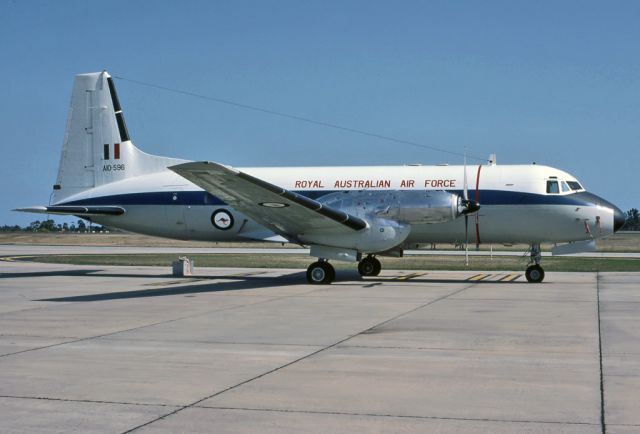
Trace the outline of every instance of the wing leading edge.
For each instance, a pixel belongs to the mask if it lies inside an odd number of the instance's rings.
[[[20,208],[13,210],[16,211],[46,214],[70,215],[85,216],[108,215],[121,215],[125,213],[125,209],[117,206],[36,206],[34,207]]]
[[[350,233],[367,228],[367,221],[340,210],[325,206],[319,202],[229,167],[213,162],[191,162],[169,167],[169,169],[177,173],[256,221],[281,235],[295,239],[300,234],[328,231],[335,233]]]

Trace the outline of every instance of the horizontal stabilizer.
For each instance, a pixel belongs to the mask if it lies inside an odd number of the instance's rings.
[[[36,206],[32,207],[14,209],[14,211],[29,212],[33,213],[48,214],[71,215],[84,216],[107,215],[121,215],[125,213],[125,208],[114,206]]]

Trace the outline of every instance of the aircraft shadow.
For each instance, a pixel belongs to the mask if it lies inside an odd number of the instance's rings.
[[[66,270],[48,271],[26,272],[20,272],[6,273],[0,272],[0,279],[5,278],[18,278],[41,277],[53,277],[57,276],[70,277],[82,276],[111,277],[136,278],[174,278],[173,274],[159,274],[155,273],[151,274],[146,274],[114,273],[106,273],[101,269],[82,269],[78,270]],[[206,279],[215,279],[225,276],[196,276],[199,280]]]
[[[64,302],[84,302],[155,297],[178,295],[189,295],[201,293],[211,293],[227,291],[236,291],[252,289],[259,289],[292,285],[298,285],[306,281],[303,273],[300,272],[278,277],[269,277],[247,276],[242,277],[224,276],[207,277],[206,280],[225,279],[231,278],[238,279],[242,279],[231,282],[215,282],[203,284],[192,284],[203,278],[199,277],[192,282],[184,282],[188,284],[166,286],[158,288],[114,292],[52,298],[33,300],[37,301]]]
[[[66,302],[86,302],[180,295],[192,295],[202,293],[209,293],[258,289],[306,284],[305,272],[296,272],[280,276],[239,276],[235,275],[225,276],[197,276],[190,282],[187,277],[180,285],[172,284],[155,288],[71,296],[40,299],[33,301]],[[382,278],[370,277],[362,279],[356,271],[340,271],[334,285],[337,286],[343,283],[358,281],[366,288],[390,283],[457,284],[517,284],[527,284],[523,281],[511,282],[492,281],[488,280],[472,281],[465,279],[430,279],[425,277],[402,280],[403,276]],[[78,272],[71,271],[48,273],[24,273],[31,275],[49,275],[128,277],[166,277],[157,275],[147,275],[116,273],[102,274],[92,274],[101,270],[78,270]],[[206,279],[212,283],[193,284]],[[236,280],[230,282],[217,280],[225,280],[231,278]]]
[[[32,272],[14,272],[6,273],[4,272],[0,273],[0,278],[14,278],[37,277],[45,277],[66,276],[70,277],[79,276],[88,276],[94,273],[103,271],[99,269],[80,269],[78,270],[42,271]],[[132,275],[127,275],[130,277],[135,277]]]

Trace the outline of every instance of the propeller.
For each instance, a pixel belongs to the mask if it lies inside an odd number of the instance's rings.
[[[463,204],[465,208],[464,216],[465,224],[465,265],[467,268],[469,264],[468,249],[468,212],[469,204],[468,191],[467,168],[467,152],[465,147],[464,156],[464,171],[463,192],[463,196],[464,200]]]
[[[472,213],[476,212],[480,209],[480,205],[475,201],[470,200],[468,194],[467,166],[467,153],[465,147],[464,158],[464,166],[463,189],[463,198],[461,201],[461,212],[464,216],[465,222],[465,263],[467,267],[469,265],[468,248],[469,235],[468,228],[468,215]]]

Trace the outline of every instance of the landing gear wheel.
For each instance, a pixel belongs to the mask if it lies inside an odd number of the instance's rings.
[[[358,265],[358,271],[361,276],[375,276],[379,275],[382,266],[379,260],[372,256],[368,256],[361,260]]]
[[[525,275],[528,282],[533,283],[539,283],[544,280],[545,274],[543,269],[540,265],[537,264],[529,266],[526,270]]]
[[[330,284],[335,278],[335,270],[332,265],[325,261],[318,261],[313,263],[308,267],[306,275],[307,277],[307,281],[312,284]]]

